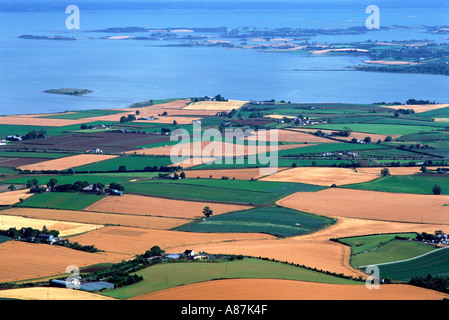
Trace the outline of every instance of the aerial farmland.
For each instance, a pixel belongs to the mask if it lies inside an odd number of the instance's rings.
[[[449,276],[444,250],[447,246],[449,202],[447,178],[449,149],[438,140],[405,142],[402,138],[427,132],[438,134],[448,129],[426,116],[421,118],[422,124],[398,131],[394,113],[395,108],[372,105],[376,119],[366,113],[370,106],[364,106],[360,115],[355,114],[356,105],[319,104],[322,114],[311,113],[317,121],[313,124],[301,121],[313,105],[277,103],[270,105],[270,111],[258,111],[258,118],[270,120],[262,127],[249,122],[242,127],[248,110],[262,109],[260,104],[242,101],[204,103],[192,102],[185,99],[141,106],[150,115],[152,109],[182,112],[182,116],[197,115],[198,110],[213,110],[215,114],[201,115],[201,122],[207,124],[189,146],[191,163],[186,167],[171,161],[170,150],[177,146],[168,133],[181,129],[194,133],[188,125],[134,120],[121,124],[121,114],[109,110],[85,112],[86,118],[70,113],[44,116],[77,119],[79,127],[54,125],[46,136],[32,140],[11,141],[1,147],[0,213],[2,234],[0,243],[2,284],[1,298],[39,299],[36,285],[56,299],[66,299],[68,289],[54,288],[52,280],[68,277],[66,266],[75,265],[79,268],[81,281],[114,281],[114,288],[87,292],[72,299],[191,299],[190,292],[196,288],[215,291],[213,295],[198,295],[196,299],[332,299],[333,292],[339,292],[342,299],[444,299],[448,293],[422,288],[423,273],[413,266],[428,257],[436,266],[428,270],[432,277]],[[228,153],[209,154],[216,148],[203,138],[205,132],[224,123],[231,129],[235,120],[235,128],[249,132],[234,140]],[[257,153],[236,154],[237,147],[249,148],[252,143],[269,143],[264,130],[276,133],[277,143],[261,151],[275,154],[277,166],[270,175],[262,172],[272,165]],[[368,265],[379,266],[381,291],[367,290]],[[114,265],[120,271],[122,264],[139,266],[120,280],[106,271]],[[107,115],[107,130],[92,131],[92,126],[103,128],[98,122],[101,112]],[[24,135],[37,128],[24,123],[14,129]],[[270,289],[277,281],[287,288],[277,295]],[[49,243],[42,238],[41,233],[55,235],[60,242]],[[364,133],[363,126],[374,121],[380,125]],[[44,257],[54,257],[51,264],[39,269]],[[294,109],[303,117],[278,118],[280,114],[291,115]],[[408,261],[407,273],[398,273],[402,261]],[[252,290],[232,289],[251,281]],[[329,127],[329,117],[343,125]],[[197,161],[206,149],[207,161]],[[190,279],[187,284],[176,274],[182,274]],[[22,119],[38,119],[40,115],[30,115]],[[33,289],[22,288],[26,283],[33,283]],[[341,111],[351,109],[351,118]],[[379,135],[384,130],[396,135]],[[135,113],[137,108],[129,108],[129,114]],[[165,279],[156,280],[162,272]]]
[[[69,5],[63,1],[0,0],[0,105],[0,301],[19,317],[54,316],[47,304],[42,310],[6,306],[9,301],[105,301],[108,305],[88,309],[72,305],[64,309],[76,315],[92,316],[96,310],[102,318],[129,303],[142,305],[144,318],[161,314],[167,318],[280,317],[302,316],[308,307],[321,317],[354,310],[356,300],[370,303],[366,309],[384,316],[398,310],[398,317],[416,316],[417,301],[449,301],[449,56],[448,0],[417,1],[381,0],[369,4],[353,0],[201,0],[139,0],[125,1],[77,0]],[[370,301],[412,301],[411,307],[381,308]],[[310,307],[311,301],[338,300],[336,307]],[[432,308],[436,317],[446,314]]]

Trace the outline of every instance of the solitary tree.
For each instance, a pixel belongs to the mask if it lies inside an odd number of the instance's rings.
[[[185,179],[186,177],[185,172],[181,172],[180,177],[181,179]]]
[[[210,208],[209,206],[205,206],[203,209],[203,211],[202,211],[204,215],[208,218],[213,214],[213,212]]]
[[[385,168],[381,170],[381,175],[384,176],[389,176],[390,174],[389,169],[387,168]]]
[[[441,194],[441,190],[442,191],[440,186],[438,185],[434,185],[433,190],[432,188],[432,192],[436,195],[437,195]]]

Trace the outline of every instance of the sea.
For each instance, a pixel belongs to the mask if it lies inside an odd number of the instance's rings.
[[[80,5],[80,29],[66,29],[66,21],[69,15],[63,10],[8,10],[0,11],[0,115],[73,111],[98,108],[124,108],[135,102],[154,99],[199,97],[220,95],[231,100],[282,100],[301,103],[347,103],[404,102],[409,98],[429,100],[441,103],[449,102],[449,77],[440,75],[380,73],[355,71],[346,67],[361,64],[369,58],[363,55],[315,56],[244,49],[231,49],[223,47],[166,47],[162,41],[87,39],[105,37],[104,33],[93,33],[88,31],[114,27],[142,27],[153,29],[172,27],[198,27],[321,28],[347,28],[353,26],[364,26],[367,18],[366,6],[344,9],[308,8],[216,9],[186,8],[125,10],[85,9]],[[436,8],[384,8],[380,7],[380,26],[408,26],[412,29],[372,30],[363,34],[330,36],[318,35],[308,41],[320,43],[341,43],[370,40],[375,41],[411,40],[433,41],[441,43],[448,42],[448,35],[426,33],[416,26],[424,25],[431,26],[448,24],[449,12]],[[71,88],[91,89],[93,93],[80,97],[43,93],[46,89]],[[71,36],[85,40],[65,41],[19,39],[20,35]]]

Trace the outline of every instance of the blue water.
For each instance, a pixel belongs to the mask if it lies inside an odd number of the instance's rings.
[[[367,15],[362,7],[358,10],[203,10],[87,11],[81,9],[81,30],[75,31],[65,29],[65,21],[68,15],[63,12],[0,12],[0,114],[55,112],[93,108],[120,108],[141,100],[212,95],[220,94],[230,99],[272,99],[296,102],[326,102],[371,103],[381,101],[403,101],[412,98],[443,102],[448,102],[449,77],[431,75],[372,73],[345,71],[344,67],[360,64],[367,56],[309,57],[286,53],[270,53],[248,50],[217,48],[207,48],[153,47],[162,43],[157,41],[82,40],[78,41],[54,41],[17,39],[21,34],[46,35],[72,35],[79,38],[104,35],[85,31],[111,27],[138,26],[152,28],[175,27],[215,27],[226,26],[230,28],[242,26],[320,28],[363,26]],[[375,31],[362,35],[340,36],[317,36],[310,41],[334,43],[367,40],[389,41],[394,40],[426,39],[441,42],[449,41],[441,35],[430,35],[417,30],[398,31]],[[447,13],[433,10],[397,10],[381,11],[381,25],[432,25],[445,24],[448,20]],[[46,94],[41,92],[47,89],[64,87],[85,88],[95,91],[85,97],[76,97]],[[319,71],[326,69],[340,69],[341,71]]]

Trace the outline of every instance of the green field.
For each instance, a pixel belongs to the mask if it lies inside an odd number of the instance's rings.
[[[145,156],[122,156],[114,158],[73,168],[75,172],[89,171],[94,172],[101,172],[119,170],[119,166],[125,166],[126,170],[129,171],[144,170],[144,168],[148,166],[152,167],[155,166],[159,167],[172,165],[172,162],[169,157]]]
[[[11,238],[6,236],[0,235],[0,244],[4,242],[6,242],[11,240]]]
[[[433,194],[432,190],[435,184],[441,186],[441,194],[449,195],[449,176],[446,174],[414,174],[416,175],[400,176],[392,176],[382,177],[365,183],[346,185],[341,187],[362,190],[382,191],[387,192],[422,194]]]
[[[351,265],[357,268],[361,266],[372,265],[381,263],[385,263],[407,259],[413,258],[431,251],[435,249],[431,246],[419,242],[409,241],[393,240],[389,242],[382,245],[376,249],[365,253],[361,253],[356,255],[351,256]]]
[[[320,129],[333,130],[341,130],[348,126],[351,129],[356,132],[362,132],[375,134],[398,135],[404,135],[424,131],[429,131],[436,130],[437,128],[426,126],[422,126],[416,125],[412,126],[408,125],[383,124],[359,123],[352,123],[350,124],[328,124],[316,126],[316,128]]]
[[[383,145],[373,144],[366,144],[344,143],[324,143],[322,144],[318,144],[311,146],[296,148],[289,149],[285,150],[279,150],[278,154],[280,157],[284,156],[293,155],[316,154],[321,154],[321,152],[333,152],[354,151],[380,149],[389,148]]]
[[[38,194],[31,197],[25,200],[16,206],[22,207],[26,207],[47,208],[56,209],[77,210],[81,210],[94,203],[104,197],[97,195],[74,193],[52,192],[48,192],[46,193]]]
[[[338,239],[340,242],[350,246],[352,254],[358,254],[364,251],[371,250],[383,244],[392,240],[397,236],[400,236],[406,238],[408,237],[415,238],[417,234],[415,233],[406,233],[404,234],[383,234],[360,236],[356,237],[342,238]]]
[[[260,207],[258,208],[233,212],[210,217],[198,223],[196,223],[178,228],[182,231],[199,232],[232,232],[244,233],[248,232],[255,233],[265,233],[280,237],[285,237],[294,236],[315,231],[333,222],[331,219],[310,214],[282,207]],[[300,226],[296,225],[298,222]]]
[[[384,278],[388,277],[393,280],[404,281],[409,281],[412,277],[419,276],[426,276],[430,274],[434,276],[449,276],[449,248],[445,248],[432,250],[428,253],[406,261],[400,261],[388,264],[378,265],[381,277]]]
[[[178,286],[218,279],[253,278],[266,279],[282,279],[337,284],[364,284],[363,282],[346,279],[286,264],[276,262],[250,258],[225,262],[208,262],[204,261],[179,263],[164,263],[155,265],[136,272],[143,277],[143,281],[135,284],[103,292],[102,294],[120,299],[125,299]]]
[[[129,173],[116,174],[114,173],[94,174],[54,175],[40,175],[24,176],[3,181],[0,182],[2,184],[26,184],[28,180],[30,180],[34,178],[37,179],[40,185],[46,185],[51,178],[55,178],[57,180],[57,184],[72,184],[78,181],[86,181],[89,183],[103,183],[104,185],[108,185],[112,182],[119,183],[126,183],[134,177]],[[148,173],[148,175],[154,176],[156,173]]]
[[[315,191],[322,190],[323,187],[305,184],[287,183],[277,183],[261,181],[227,180],[209,179],[188,179],[184,180],[158,180],[137,182],[126,185],[126,191],[132,193],[188,199],[210,201],[262,204],[272,204],[279,199],[291,193],[299,191]]]
[[[23,158],[37,158],[54,159],[66,157],[74,155],[75,154],[69,153],[61,153],[41,152],[37,152],[31,151],[31,152],[9,151],[0,151],[0,157],[4,157]]]

